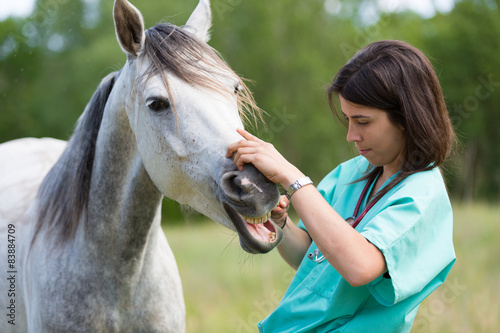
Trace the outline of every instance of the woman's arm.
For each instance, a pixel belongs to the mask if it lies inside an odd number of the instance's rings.
[[[291,199],[293,206],[307,229],[309,234],[330,264],[353,286],[359,286],[370,282],[382,274],[387,270],[385,260],[382,252],[348,224],[337,213],[324,199],[314,186],[309,185],[302,188],[294,193]],[[285,188],[298,179],[304,177],[303,173],[285,159],[272,145],[261,140],[243,130],[237,130],[245,139],[229,146],[228,157],[233,156],[235,165],[241,169],[245,163],[251,163],[273,182],[279,183]],[[286,252],[286,261],[293,267],[298,266],[297,257],[307,251],[304,240],[307,233],[299,228],[289,226],[291,230],[286,229],[284,242],[288,237],[289,241],[283,244],[280,252]]]
[[[277,247],[278,251],[284,260],[293,268],[297,270],[308,249],[311,244],[311,238],[307,232],[302,229],[298,228],[288,216],[287,223],[283,229],[284,235],[283,239]]]
[[[384,257],[381,251],[355,230],[328,204],[314,186],[306,186],[295,192],[291,199],[293,205],[296,211],[301,218],[309,233],[321,252],[332,266],[353,286],[358,286],[365,285],[384,273],[387,269]]]
[[[281,227],[284,235],[282,240],[277,247],[278,251],[284,260],[293,268],[297,270],[310,245],[312,240],[307,232],[297,227],[290,218],[287,213],[290,203],[285,195],[281,196],[279,204],[271,211],[271,220]]]

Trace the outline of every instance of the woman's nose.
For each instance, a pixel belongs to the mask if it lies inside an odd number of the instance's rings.
[[[347,140],[349,142],[357,142],[361,141],[361,137],[358,132],[351,123],[348,127]]]

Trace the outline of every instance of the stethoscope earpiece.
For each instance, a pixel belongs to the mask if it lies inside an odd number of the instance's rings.
[[[314,262],[319,263],[320,263],[325,260],[325,257],[320,253],[319,249],[316,249],[312,252],[308,253],[308,258]]]

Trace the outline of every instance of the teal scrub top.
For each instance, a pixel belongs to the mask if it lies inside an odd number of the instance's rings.
[[[435,167],[433,170],[416,173],[401,181],[374,205],[356,228],[365,238],[380,249],[385,258],[388,271],[365,286],[353,287],[325,260],[320,263],[313,262],[305,255],[289,287],[277,308],[258,325],[260,332],[401,332],[409,332],[420,303],[445,280],[455,260],[452,233],[453,218],[451,205],[440,170]],[[359,156],[342,164],[326,176],[317,187],[321,194],[345,220],[352,215],[366,181],[354,182],[364,175],[369,165],[365,157]],[[312,253],[317,247],[313,241],[307,253]],[[299,221],[299,228],[307,229]],[[360,211],[364,209],[365,201]]]

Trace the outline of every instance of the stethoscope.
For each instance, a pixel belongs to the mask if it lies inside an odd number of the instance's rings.
[[[346,221],[348,223],[354,228],[358,225],[371,208],[376,204],[380,197],[377,197],[369,203],[362,213],[358,217],[359,210],[363,200],[370,187],[374,181],[378,177],[374,177],[368,181],[364,187],[362,192],[359,198],[352,217],[347,218]],[[308,258],[314,262],[319,263],[323,262],[326,258],[320,253],[319,249],[316,249],[312,252],[308,253]]]
[[[314,262],[319,263],[320,263],[325,260],[325,257],[320,253],[319,249],[315,249],[314,251],[309,253],[308,256],[308,258]]]

